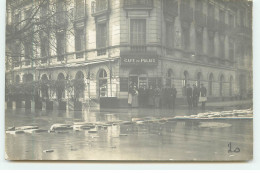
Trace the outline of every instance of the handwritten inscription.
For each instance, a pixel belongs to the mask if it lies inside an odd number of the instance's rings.
[[[239,153],[240,152],[240,148],[238,147],[232,148],[232,144],[231,141],[228,145],[228,149],[229,147],[228,153],[234,153],[232,152],[236,153]]]

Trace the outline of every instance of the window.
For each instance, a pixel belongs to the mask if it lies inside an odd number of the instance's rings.
[[[30,22],[31,14],[31,9],[29,9],[25,11],[25,19],[24,19],[26,23],[29,23]]]
[[[185,71],[184,74],[184,79],[182,81],[182,85],[183,87],[182,92],[183,96],[186,96],[186,88],[188,83],[188,79],[189,75],[187,71]]]
[[[46,63],[47,61],[47,59],[46,59],[49,55],[49,49],[48,38],[46,37],[42,38],[41,39],[41,48],[40,46],[41,50],[40,48],[41,52],[41,58],[45,58],[41,60],[42,63]]]
[[[183,26],[182,30],[183,34],[182,32],[182,38],[183,48],[187,50],[190,48],[190,32],[189,28],[184,28]]]
[[[197,31],[196,34],[196,49],[197,53],[201,53],[199,54],[203,53],[203,32],[201,31]]]
[[[21,16],[19,12],[18,14],[15,14],[14,17],[14,22],[16,29],[20,29],[20,20]]]
[[[229,57],[232,62],[234,59],[234,41],[230,39],[229,42]]]
[[[211,18],[215,18],[215,9],[213,5],[211,4],[209,4],[208,7],[208,16]]]
[[[75,16],[75,17],[79,18],[77,17],[83,17],[85,13],[84,12],[84,6],[85,8],[84,0],[75,0],[75,9],[76,9],[75,13],[76,11]]]
[[[58,0],[56,5],[57,19],[57,23],[60,24],[61,24],[65,23],[66,19],[65,12],[65,1],[61,0]]]
[[[172,54],[172,51],[171,51],[174,46],[173,43],[174,38],[173,29],[173,23],[171,22],[166,22],[166,47],[168,48],[166,52],[168,54]]]
[[[57,50],[57,54],[58,58],[57,59],[58,61],[62,61],[64,60],[65,48],[65,33],[57,33],[56,37],[57,39],[57,48],[56,46]]]
[[[197,75],[197,80],[196,83],[197,81],[197,86],[200,87],[202,76],[201,72],[200,71]]]
[[[196,11],[203,12],[203,4],[202,0],[197,0],[195,5]]]
[[[219,41],[219,57],[222,59],[226,58],[225,57],[225,47],[224,36],[220,36]]]
[[[229,26],[233,28],[234,26],[234,16],[231,14],[229,14]]]
[[[43,18],[47,16],[48,8],[48,2],[46,1],[45,3],[44,1],[40,10],[41,18]]]
[[[77,59],[82,58],[83,58],[83,52],[79,52],[82,51],[84,50],[84,38],[85,40],[84,34],[84,30],[82,29],[76,29],[75,32],[75,45],[76,57]]]
[[[99,56],[100,55],[104,55],[106,54],[107,38],[107,23],[99,23],[95,26],[97,26],[96,33],[97,31],[96,36],[97,41],[96,43],[96,47],[99,49],[101,49],[97,51],[97,55]]]
[[[242,10],[241,9],[239,15],[240,13],[240,26],[245,26],[245,12]]]
[[[225,11],[223,10],[219,10],[219,19],[221,22],[225,22]]]
[[[215,48],[214,37],[214,33],[209,33],[209,35],[208,40],[209,38],[208,43],[208,54],[210,55],[214,55]]]
[[[98,95],[100,96],[98,97],[106,97],[108,96],[107,85],[108,81],[107,83],[107,74],[105,70],[103,69],[102,68],[99,72],[98,77],[99,75],[98,85],[99,91]]]
[[[146,46],[146,20],[144,19],[133,19],[131,20],[130,29],[130,35],[131,49],[135,51],[145,51],[146,49],[145,44]]]

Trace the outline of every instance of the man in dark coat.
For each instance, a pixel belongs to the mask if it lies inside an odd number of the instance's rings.
[[[174,85],[173,84],[171,89],[170,87],[170,95],[169,93],[171,100],[170,98],[171,108],[174,109],[175,107],[175,103],[177,92],[177,91]]]
[[[201,98],[202,97],[206,97],[207,95],[207,89],[203,86],[205,85],[201,84],[200,93]],[[203,101],[202,104],[202,111],[206,111],[205,110],[206,101]]]
[[[195,107],[193,108],[198,107],[199,94],[200,94],[199,88],[194,84],[193,85],[193,93],[192,91],[193,97],[193,107]]]
[[[186,93],[187,100],[189,108],[189,111],[191,111],[192,107],[192,87],[191,89],[190,84],[187,84]]]

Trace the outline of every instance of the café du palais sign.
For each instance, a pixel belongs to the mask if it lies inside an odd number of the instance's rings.
[[[123,53],[122,51],[121,56],[121,65],[124,66],[157,66],[158,64],[158,56],[156,52],[125,52]]]

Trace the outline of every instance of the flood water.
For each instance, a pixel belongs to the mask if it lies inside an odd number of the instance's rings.
[[[164,123],[133,124],[123,125],[115,124],[106,128],[97,128],[97,133],[90,133],[86,130],[80,131],[75,131],[71,130],[66,133],[48,133],[48,132],[33,134],[15,134],[17,135],[6,134],[6,158],[12,160],[143,160],[166,161],[178,160],[179,161],[203,161],[248,160],[253,158],[253,120],[246,119],[244,120],[177,120]],[[137,112],[126,110],[121,113],[115,113],[110,111],[98,112],[100,111],[86,112],[67,112],[53,111],[49,112],[43,111],[39,111],[33,112],[22,109],[14,110],[6,109],[6,127],[15,126],[35,125],[42,129],[50,129],[51,125],[55,123],[62,123],[71,124],[82,121],[91,122],[108,122],[120,120],[129,121],[134,117],[148,116]],[[210,128],[200,127],[200,123],[206,123],[208,122],[225,123],[229,126]],[[47,153],[42,151],[53,149],[53,152]],[[239,148],[239,152],[234,152],[236,148]],[[153,112],[153,116],[158,115]]]

